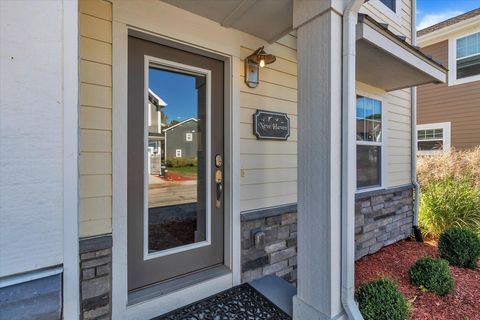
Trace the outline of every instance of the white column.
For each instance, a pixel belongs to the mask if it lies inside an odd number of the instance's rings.
[[[316,1],[296,0],[294,4],[294,24],[297,28],[298,70],[298,214],[298,292],[294,299],[294,320],[313,319],[338,319],[345,318],[341,300],[341,149],[342,69],[342,17],[339,13],[344,8],[331,8],[325,0],[321,6]],[[336,5],[343,5],[341,1],[336,1]]]

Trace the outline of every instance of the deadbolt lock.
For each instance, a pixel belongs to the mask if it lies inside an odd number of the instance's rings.
[[[218,168],[222,167],[223,163],[223,157],[219,154],[218,153],[215,157],[215,166]]]

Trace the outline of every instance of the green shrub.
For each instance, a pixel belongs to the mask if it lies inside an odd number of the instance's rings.
[[[434,293],[441,296],[449,294],[454,288],[454,281],[448,265],[448,261],[441,259],[435,259],[428,257],[424,257],[417,260],[411,267],[409,271],[409,275],[411,284]]]
[[[480,237],[471,230],[459,228],[449,228],[442,233],[439,239],[438,247],[442,257],[447,260],[453,265],[468,268],[477,268],[477,261],[480,257]]]
[[[480,233],[480,188],[476,187],[469,178],[458,179],[446,177],[439,180],[432,180],[428,184],[421,187],[421,194],[419,210],[419,223],[422,230],[426,236],[437,238],[446,228],[453,227],[461,227],[470,229]]]
[[[397,287],[392,280],[385,278],[380,278],[380,279],[364,284],[360,285],[355,292],[355,297],[359,305],[359,308],[365,320],[405,320],[409,318],[409,304],[403,295],[398,291]]]
[[[166,163],[167,167],[171,167],[175,168],[180,167],[196,167],[198,162],[196,158],[167,158]]]

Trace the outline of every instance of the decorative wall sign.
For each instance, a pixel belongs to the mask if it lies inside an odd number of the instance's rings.
[[[253,117],[253,129],[254,133],[258,139],[285,140],[287,140],[290,135],[290,119],[286,113],[282,113],[263,110],[257,110]]]

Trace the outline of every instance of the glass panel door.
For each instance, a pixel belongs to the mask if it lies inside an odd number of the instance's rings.
[[[128,207],[127,247],[128,251],[128,287],[130,291],[173,279],[181,279],[185,275],[223,264],[224,260],[224,216],[223,197],[224,165],[215,163],[216,157],[223,158],[224,142],[224,65],[222,61],[171,46],[129,36],[128,47],[128,121],[127,129],[128,143],[127,165],[128,171],[127,203]]]

